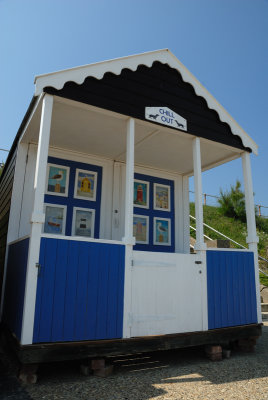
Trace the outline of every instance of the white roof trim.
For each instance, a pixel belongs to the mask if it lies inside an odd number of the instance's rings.
[[[193,87],[196,94],[203,97],[206,101],[209,108],[215,110],[218,114],[221,121],[229,124],[233,134],[240,137],[244,146],[250,148],[254,154],[258,155],[258,146],[222,106],[218,102],[178,59],[167,49],[139,54],[97,63],[64,70],[48,74],[35,76],[35,95],[37,96],[42,92],[44,88],[50,86],[56,89],[62,89],[66,82],[71,81],[81,85],[87,77],[92,76],[98,79],[102,79],[105,73],[110,72],[119,75],[125,67],[133,71],[137,70],[139,65],[144,65],[150,68],[156,60],[175,69],[180,73],[184,81],[190,83]]]

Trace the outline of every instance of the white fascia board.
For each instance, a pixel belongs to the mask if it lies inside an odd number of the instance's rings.
[[[168,49],[164,49],[116,59],[106,61],[65,70],[43,75],[35,76],[35,95],[42,93],[43,89],[50,86],[58,90],[62,89],[66,82],[72,81],[78,84],[82,84],[87,77],[91,76],[97,79],[102,79],[105,73],[110,72],[120,76],[121,71],[126,68],[136,72],[139,65],[144,65],[150,68],[156,60],[164,64],[168,64],[172,68],[176,69],[181,75],[184,81],[190,83],[193,87],[197,95],[203,97],[206,101],[209,108],[215,110],[218,114],[221,121],[227,123],[230,127],[234,135],[238,135],[241,139],[244,146],[250,148],[254,154],[258,155],[258,146],[242,128],[220,104],[194,76],[190,72]]]

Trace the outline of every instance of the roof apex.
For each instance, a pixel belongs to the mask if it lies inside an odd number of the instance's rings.
[[[227,123],[230,127],[234,135],[238,135],[241,139],[244,146],[251,149],[253,153],[258,154],[258,146],[233,118],[207,90],[177,58],[169,49],[163,49],[129,56],[100,62],[41,75],[35,77],[35,96],[40,95],[45,87],[50,86],[58,90],[62,89],[66,82],[72,81],[78,84],[82,84],[87,77],[91,76],[97,79],[102,79],[105,73],[110,72],[120,76],[123,69],[127,68],[133,71],[137,70],[139,65],[144,65],[150,68],[155,61],[166,64],[175,69],[180,73],[184,81],[190,83],[193,87],[197,95],[203,97],[206,101],[209,108],[215,110],[218,114],[221,121]]]

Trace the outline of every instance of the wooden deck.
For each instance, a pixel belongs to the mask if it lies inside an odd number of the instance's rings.
[[[133,354],[137,353],[182,348],[192,347],[211,344],[227,346],[241,339],[259,338],[262,333],[262,324],[252,324],[248,325],[211,330],[202,332],[196,332],[166,335],[141,337],[137,338],[108,340],[88,341],[56,343],[47,343],[28,345],[20,345],[16,339],[9,333],[5,327],[1,326],[1,336],[2,340],[7,339],[22,364],[40,363],[57,361],[72,360],[101,357],[116,355]]]

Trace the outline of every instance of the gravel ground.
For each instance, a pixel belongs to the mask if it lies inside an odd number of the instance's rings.
[[[87,377],[81,375],[79,371],[79,364],[75,362],[40,365],[37,385],[19,385],[15,377],[14,367],[10,361],[0,373],[0,400],[39,400],[43,399],[48,400],[60,399],[73,400],[143,400],[151,399],[166,400],[194,399],[203,400],[211,399],[216,400],[240,399],[261,400],[268,399],[268,321],[263,326],[263,336],[257,341],[256,353],[249,353],[233,352],[230,359],[225,359],[220,362],[212,362],[205,359],[201,349],[188,349],[110,358],[115,367],[114,374],[107,378],[98,378],[91,375]]]

